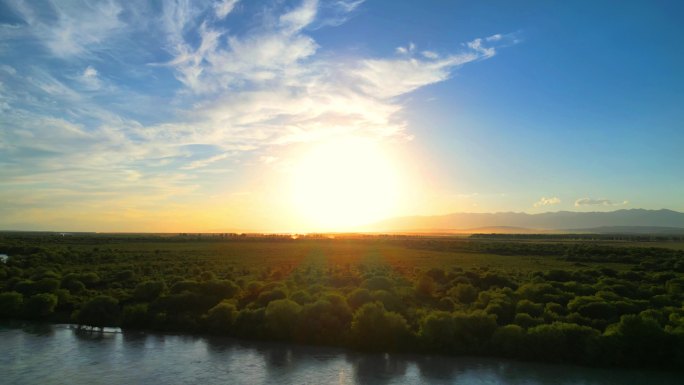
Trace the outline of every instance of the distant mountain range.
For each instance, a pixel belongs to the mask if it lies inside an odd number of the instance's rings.
[[[374,231],[388,232],[475,233],[535,233],[558,232],[601,233],[651,233],[684,234],[684,213],[670,210],[623,209],[609,212],[578,212],[564,211],[533,214],[508,212],[500,213],[458,213],[436,216],[414,216],[393,218],[381,221],[368,227]]]

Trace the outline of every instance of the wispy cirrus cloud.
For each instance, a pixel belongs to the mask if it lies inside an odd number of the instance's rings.
[[[236,5],[238,4],[239,0],[222,0],[214,3],[214,8],[216,15],[219,19],[222,19],[232,12]]]
[[[630,202],[626,200],[619,202],[615,202],[611,200],[607,199],[580,198],[575,201],[575,207],[592,206],[622,206],[626,205]]]
[[[29,2],[13,0],[8,2],[13,11],[18,14],[25,26],[8,31],[8,26],[3,27],[3,35],[17,40],[23,40],[27,37],[31,37],[44,46],[55,56],[61,58],[85,54],[91,50],[103,47],[102,43],[111,37],[114,33],[122,32],[125,25],[119,17],[124,9],[120,3],[113,1],[89,2],[51,2],[44,6]]]
[[[16,51],[0,68],[0,108],[3,112],[0,145],[1,183],[6,194],[42,197],[39,186],[46,183],[53,189],[86,195],[91,193],[82,188],[84,181],[117,191],[128,189],[132,197],[142,190],[138,180],[166,180],[152,187],[160,198],[200,191],[205,182],[196,172],[213,167],[228,170],[227,164],[243,161],[249,157],[275,160],[269,149],[344,135],[356,135],[377,138],[407,138],[408,125],[399,113],[406,107],[400,98],[424,86],[447,80],[458,66],[493,57],[506,35],[495,35],[454,46],[453,52],[421,51],[411,43],[391,57],[359,56],[340,60],[329,52],[323,54],[315,36],[317,30],[341,25],[362,8],[363,1],[304,1],[256,3],[235,0],[207,1],[169,1],[157,6],[142,3],[113,1],[52,3],[48,8],[29,2],[11,1],[7,3],[17,21],[0,25],[0,42]],[[240,21],[230,15],[239,12]]]

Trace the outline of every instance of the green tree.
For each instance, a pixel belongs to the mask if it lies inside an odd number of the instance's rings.
[[[24,310],[27,317],[32,318],[42,318],[52,314],[58,302],[58,299],[56,295],[48,293],[40,293],[30,297],[24,304]]]
[[[477,299],[479,293],[477,288],[470,284],[464,283],[460,283],[448,291],[448,294],[459,302],[465,304],[469,304],[473,302]]]
[[[410,335],[408,325],[406,321],[400,314],[393,312],[388,312],[381,303],[376,302],[366,304],[357,310],[352,321],[351,330],[352,338],[355,345],[363,349],[381,351],[393,351],[402,348],[406,343]]]
[[[162,294],[166,287],[165,283],[162,281],[145,281],[137,285],[134,291],[133,296],[136,300],[141,301],[150,302],[158,298]]]
[[[229,334],[231,331],[238,313],[234,304],[226,301],[223,301],[209,310],[206,319],[208,328],[212,333],[221,334]]]
[[[275,338],[283,340],[292,340],[296,329],[300,320],[300,315],[302,308],[298,303],[288,299],[279,299],[270,302],[265,310],[265,324],[268,331]]]
[[[115,298],[105,295],[100,295],[85,303],[78,313],[77,321],[80,325],[84,325],[102,328],[106,326],[114,326],[118,325],[119,321],[120,310],[118,302]]]
[[[4,292],[0,294],[0,317],[20,317],[23,306],[23,297],[20,293],[16,292]]]

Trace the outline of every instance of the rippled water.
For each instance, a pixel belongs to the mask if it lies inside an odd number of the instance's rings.
[[[263,343],[254,343],[222,338],[134,333],[89,333],[75,330],[67,325],[31,325],[20,327],[7,325],[0,327],[0,383],[5,384],[233,384],[585,384],[682,384],[680,376],[675,373],[622,370],[603,370],[561,365],[543,365],[495,359],[416,356],[354,353],[339,349],[305,347]]]

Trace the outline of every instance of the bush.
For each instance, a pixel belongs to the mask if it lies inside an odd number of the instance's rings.
[[[85,303],[78,313],[77,317],[77,321],[80,325],[84,325],[96,327],[115,326],[119,324],[119,317],[120,311],[118,301],[112,297],[104,295],[100,295]]]
[[[433,311],[426,315],[420,322],[419,339],[428,349],[444,353],[448,353],[453,347],[455,339],[455,326],[453,318],[450,313],[443,311]]]
[[[133,296],[136,300],[141,301],[149,302],[153,301],[159,297],[165,289],[165,283],[162,281],[146,281],[137,285],[134,291]]]
[[[478,295],[478,289],[470,284],[459,284],[448,291],[448,295],[460,302],[458,303],[469,304],[473,302],[477,299]]]
[[[77,279],[72,279],[62,283],[62,287],[66,289],[70,292],[74,294],[78,294],[83,292],[86,288],[84,284],[84,283]]]
[[[376,276],[366,280],[362,283],[362,287],[363,287],[369,290],[390,290],[393,288],[394,284],[392,280],[384,276]]]
[[[526,329],[539,325],[544,323],[544,320],[540,318],[536,318],[526,313],[517,313],[514,318],[514,324],[518,325]]]
[[[351,310],[345,301],[323,299],[306,305],[303,307],[299,334],[304,341],[316,344],[338,344],[346,340],[348,331],[350,327],[352,316]]]
[[[286,340],[291,340],[294,335],[300,320],[300,315],[302,308],[298,303],[288,299],[278,299],[269,303],[265,310],[265,317],[264,319],[266,328],[270,335],[277,339]]]
[[[597,342],[599,336],[599,332],[592,328],[569,323],[555,322],[556,323],[536,326],[529,329],[525,341],[529,353],[531,358],[540,359],[557,362],[570,361],[590,362],[594,360],[593,347]]]
[[[210,332],[217,334],[229,334],[231,331],[238,313],[234,304],[226,301],[223,301],[209,310],[206,318],[207,326]]]
[[[418,280],[415,285],[415,289],[416,293],[419,298],[432,298],[437,288],[436,284],[433,279],[427,275],[423,275]]]
[[[355,310],[363,305],[372,301],[372,299],[370,291],[366,289],[359,288],[351,292],[347,297],[347,301],[350,307]]]
[[[23,307],[23,297],[20,293],[16,292],[4,292],[0,294],[0,317],[20,317]]]
[[[658,365],[668,360],[671,355],[669,348],[670,342],[668,336],[658,322],[652,318],[632,314],[622,316],[619,323],[611,325],[606,330],[606,336],[611,337],[618,351],[620,352],[619,359],[623,364],[632,365],[641,365],[645,364],[654,365]]]
[[[48,293],[42,293],[31,296],[25,303],[24,310],[27,317],[36,319],[48,316],[52,314],[58,302],[58,299],[56,295]]]
[[[408,325],[403,317],[397,313],[393,312],[388,312],[381,303],[376,302],[366,304],[359,308],[354,315],[351,326],[351,332],[353,343],[358,347],[366,350],[381,351],[393,351],[404,347],[410,335]]]
[[[150,323],[150,318],[148,314],[148,304],[134,304],[132,305],[128,305],[123,308],[122,317],[121,323],[123,328],[140,329],[144,329],[149,327]]]
[[[456,312],[452,314],[455,326],[455,352],[481,353],[484,349],[492,335],[497,328],[496,317],[481,310],[468,313]]]
[[[526,313],[533,317],[540,317],[543,313],[544,309],[544,305],[535,303],[529,300],[523,299],[517,303],[516,308],[516,313]]]
[[[496,353],[509,357],[519,357],[524,350],[525,346],[524,340],[525,338],[525,330],[520,326],[511,324],[500,327],[493,333],[491,340],[491,350]]]

